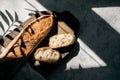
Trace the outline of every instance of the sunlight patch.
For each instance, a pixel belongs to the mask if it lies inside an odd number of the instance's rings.
[[[79,38],[77,40],[80,44],[80,52],[79,50],[78,55],[73,58],[68,62],[66,66],[67,66],[66,70],[73,69],[79,69],[80,67],[83,68],[90,68],[103,67],[107,66],[107,64],[92,50]]]
[[[103,19],[115,30],[119,33],[120,33],[120,7],[98,7],[96,8],[96,7],[91,9]]]

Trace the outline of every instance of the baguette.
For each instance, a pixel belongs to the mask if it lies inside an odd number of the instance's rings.
[[[41,47],[43,48],[38,48],[34,55],[35,60],[37,61],[49,63],[53,63],[57,62],[60,58],[61,55],[60,54],[57,50],[53,50],[52,48],[48,47]]]
[[[47,14],[48,15],[43,15],[38,18],[34,21],[28,25],[24,27],[23,28],[21,31],[11,42],[0,55],[0,59],[2,59],[6,57],[7,56],[9,58],[19,58],[25,56],[26,56],[32,52],[37,46],[46,36],[50,31],[52,29],[54,21],[54,17],[53,14],[50,13],[49,15]]]
[[[64,34],[57,34],[51,37],[50,36],[49,43],[49,47],[50,47],[54,49],[64,47],[66,47],[74,43],[75,41],[75,35],[74,34],[66,33]]]

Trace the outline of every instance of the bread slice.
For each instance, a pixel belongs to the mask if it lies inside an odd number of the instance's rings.
[[[34,55],[35,60],[48,63],[53,63],[57,62],[60,58],[60,53],[58,51],[51,49],[53,48],[47,47],[41,47],[43,48],[38,48]]]
[[[51,37],[50,36],[49,43],[49,47],[53,48],[54,49],[68,46],[74,43],[75,41],[75,35],[74,34],[66,33],[64,34],[57,34]]]
[[[43,40],[53,27],[54,21],[54,15],[52,13],[48,13],[50,14],[39,16],[41,17],[36,18],[29,23],[29,22],[24,23],[23,28],[20,32],[10,43],[11,44],[8,44],[4,51],[0,54],[0,59],[1,59],[7,56],[9,58],[17,58],[21,57],[26,56],[32,52],[42,40]],[[14,36],[14,32],[13,30],[13,34]],[[20,28],[22,28],[21,25]]]

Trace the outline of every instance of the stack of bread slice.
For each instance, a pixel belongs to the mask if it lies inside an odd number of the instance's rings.
[[[38,48],[34,55],[35,60],[49,63],[53,63],[57,62],[60,58],[61,57],[61,53],[58,51],[57,50],[58,48],[62,48],[72,45],[75,41],[75,35],[73,34],[67,33],[63,33],[65,34],[58,34],[54,35],[49,38],[49,42],[47,43],[49,43],[48,47],[44,47]]]

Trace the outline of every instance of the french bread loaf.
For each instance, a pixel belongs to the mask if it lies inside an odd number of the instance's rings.
[[[43,40],[53,27],[54,19],[54,15],[50,13],[49,14],[40,16],[40,18],[38,18],[32,22],[24,28],[23,29],[25,30],[21,30],[21,31],[18,35],[18,36],[13,39],[9,45],[8,43],[8,45],[5,49],[0,55],[0,59],[1,59],[7,56],[9,58],[17,58],[21,57],[26,56],[32,52],[42,40]]]

